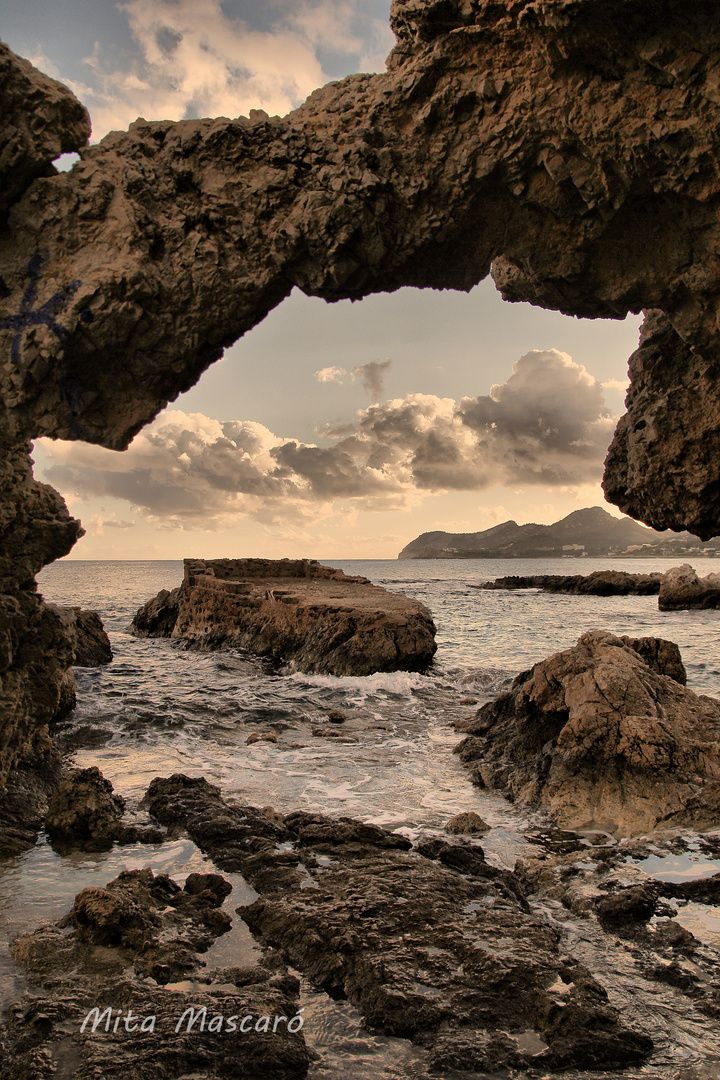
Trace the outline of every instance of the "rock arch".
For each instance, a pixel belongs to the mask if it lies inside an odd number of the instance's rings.
[[[606,465],[605,489],[612,502],[656,527],[687,528],[705,538],[720,532],[717,372],[720,67],[720,10],[712,0],[394,0],[390,19],[398,40],[384,75],[356,75],[324,87],[289,116],[137,123],[88,148],[88,115],[68,90],[1,47],[3,133],[0,137],[0,341],[3,351],[0,427],[0,641],[2,780],[15,759],[39,738],[57,706],[67,658],[62,636],[33,590],[33,576],[45,563],[68,552],[80,532],[57,493],[32,479],[28,440],[41,435],[90,441],[118,449],[296,286],[330,301],[408,286],[468,289],[491,271],[503,295],[580,316],[622,318],[630,311],[652,309],[631,367],[633,386]],[[69,149],[82,156],[70,173],[57,174],[51,161]]]

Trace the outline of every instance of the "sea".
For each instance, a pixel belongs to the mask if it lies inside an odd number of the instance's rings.
[[[49,602],[98,610],[109,635],[115,659],[104,668],[76,669],[77,708],[55,733],[77,767],[97,766],[127,803],[128,820],[147,821],[140,802],[152,778],[177,772],[206,777],[229,797],[285,813],[297,808],[355,817],[415,836],[441,832],[445,822],[457,812],[475,810],[491,827],[481,840],[489,861],[511,868],[516,858],[532,852],[547,828],[546,818],[472,786],[452,750],[459,738],[452,725],[504,690],[518,673],[557,651],[572,646],[582,632],[602,628],[617,634],[664,637],[679,644],[692,690],[720,698],[720,611],[659,612],[655,596],[600,597],[477,589],[481,582],[509,574],[584,573],[605,568],[640,573],[667,570],[677,559],[579,558],[490,560],[321,560],[425,603],[437,625],[437,655],[425,674],[402,672],[347,678],[291,672],[239,650],[196,653],[171,640],[134,638],[127,629],[136,610],[161,589],[172,589],[182,581],[182,561],[58,561],[38,575],[39,590]],[[131,845],[103,853],[56,855],[43,835],[34,849],[0,864],[0,1006],[6,1006],[26,989],[25,976],[10,959],[8,944],[17,934],[62,917],[82,887],[105,884],[122,870],[148,866],[182,881],[192,871],[208,867],[208,861],[187,838],[155,846]],[[598,932],[567,921],[563,925],[568,944],[606,984],[612,1000],[661,1042],[654,1063],[627,1075],[649,1077],[700,1077],[712,1061],[720,1064],[720,1037],[708,1043],[707,1028],[678,1006],[673,988],[658,989],[651,1019],[634,989],[632,964],[607,953]],[[333,1001],[304,982],[305,1036],[315,1052],[311,1080],[425,1077],[421,1053],[405,1040],[368,1035],[351,1005]],[[246,927],[236,916],[233,930],[212,947],[206,959],[210,967],[247,962],[260,954]],[[698,904],[688,926],[710,946],[720,948],[720,916]],[[720,866],[692,853],[675,859],[671,871],[677,880],[716,872]],[[317,737],[331,710],[341,710],[347,719],[338,738]],[[257,895],[236,874],[228,912]],[[691,561],[701,575],[714,569],[714,560],[698,556]],[[272,731],[278,742],[247,739]]]

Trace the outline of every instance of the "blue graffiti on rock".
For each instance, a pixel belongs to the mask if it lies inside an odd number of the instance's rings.
[[[58,290],[46,303],[36,307],[37,293],[41,276],[48,259],[48,253],[41,251],[31,257],[27,272],[29,280],[25,288],[19,310],[17,314],[0,318],[0,330],[10,330],[14,332],[11,348],[11,361],[18,367],[22,367],[22,343],[25,332],[35,326],[44,326],[50,329],[65,349],[71,344],[71,334],[67,329],[57,323],[54,313],[71,298],[82,284],[78,279]],[[0,300],[7,298],[11,293],[4,281],[0,276]],[[85,308],[80,314],[80,319],[86,323],[92,321],[92,312]]]

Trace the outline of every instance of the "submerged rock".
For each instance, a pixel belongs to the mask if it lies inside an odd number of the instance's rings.
[[[123,872],[103,888],[86,888],[79,893],[70,912],[58,924],[18,937],[11,948],[16,962],[27,970],[34,991],[13,1005],[0,1038],[3,1080],[48,1080],[56,1076],[116,1080],[148,1080],[151,1076],[173,1080],[193,1076],[221,1077],[234,1080],[299,1080],[306,1075],[310,1057],[297,1023],[288,1031],[288,1022],[297,1015],[297,985],[277,956],[270,954],[252,968],[219,968],[205,973],[199,956],[232,924],[229,916],[218,909],[231,885],[218,875],[189,875],[184,889],[169,877],[146,869]]]
[[[48,603],[47,607],[58,615],[68,636],[72,653],[72,666],[92,667],[101,666],[111,662],[113,655],[109,639],[105,631],[100,617],[97,612],[76,607],[64,607]]]
[[[517,876],[488,863],[477,842],[437,840],[416,851],[406,838],[370,823],[300,811],[272,819],[257,808],[229,803],[207,781],[177,775],[151,783],[146,799],[151,810],[167,827],[182,826],[221,868],[239,870],[261,895],[255,902],[239,910],[256,935],[279,950],[288,961],[334,998],[350,1000],[363,1014],[363,1023],[372,1031],[409,1038],[428,1049],[432,1066],[467,1070],[489,1068],[615,1067],[645,1060],[652,1048],[651,1038],[626,1028],[603,988],[585,967],[561,948],[557,925],[530,909]],[[528,1028],[538,1032],[531,1050],[527,1044]]]
[[[484,590],[513,590],[535,588],[552,593],[567,593],[575,595],[594,595],[605,596],[628,595],[658,595],[662,575],[658,573],[644,574],[633,574],[622,571],[606,570],[593,572],[587,575],[538,575],[501,577],[474,587]]]
[[[549,808],[563,827],[602,829],[619,836],[644,833],[663,825],[691,824],[700,827],[720,824],[720,702],[687,689],[678,646],[660,639],[618,638],[604,630],[583,634],[575,647],[556,654],[516,678],[509,692],[481,707],[475,718],[455,725],[468,735],[456,748],[476,784],[498,789],[514,800]]]
[[[166,589],[144,605],[133,619],[130,631],[140,636],[181,638],[189,647],[205,650],[237,646],[290,664],[295,670],[338,675],[366,675],[380,671],[425,671],[435,653],[435,627],[429,611],[418,602],[375,586],[363,577],[347,577],[343,572],[310,560],[223,559],[208,561],[186,559],[183,586],[169,594]]]
[[[663,611],[697,608],[720,608],[720,573],[711,573],[700,579],[695,570],[687,563],[667,571],[662,577],[659,593],[658,606]]]

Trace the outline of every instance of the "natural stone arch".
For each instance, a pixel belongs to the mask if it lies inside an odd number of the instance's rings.
[[[3,706],[22,718],[5,725],[6,764],[49,716],[66,659],[61,642],[44,648],[57,675],[40,703],[23,663],[39,625],[54,633],[30,586],[39,567],[68,551],[79,532],[56,493],[31,479],[27,440],[42,435],[90,441],[118,449],[297,285],[307,293],[333,300],[410,286],[468,289],[491,270],[504,296],[582,316],[619,318],[644,307],[655,309],[645,341],[632,361],[631,416],[623,420],[609,457],[605,491],[622,508],[659,527],[688,528],[707,538],[720,530],[714,352],[718,306],[718,217],[720,189],[716,134],[720,117],[720,13],[714,0],[492,0],[394,0],[391,17],[398,40],[385,75],[356,75],[325,87],[287,117],[137,123],[87,148],[88,118],[69,92],[2,48],[4,137],[0,147],[0,168],[5,196],[0,241],[0,341],[3,346],[0,487],[4,552],[1,567],[5,630]],[[81,161],[68,174],[55,174],[52,158],[70,149],[80,150]]]

